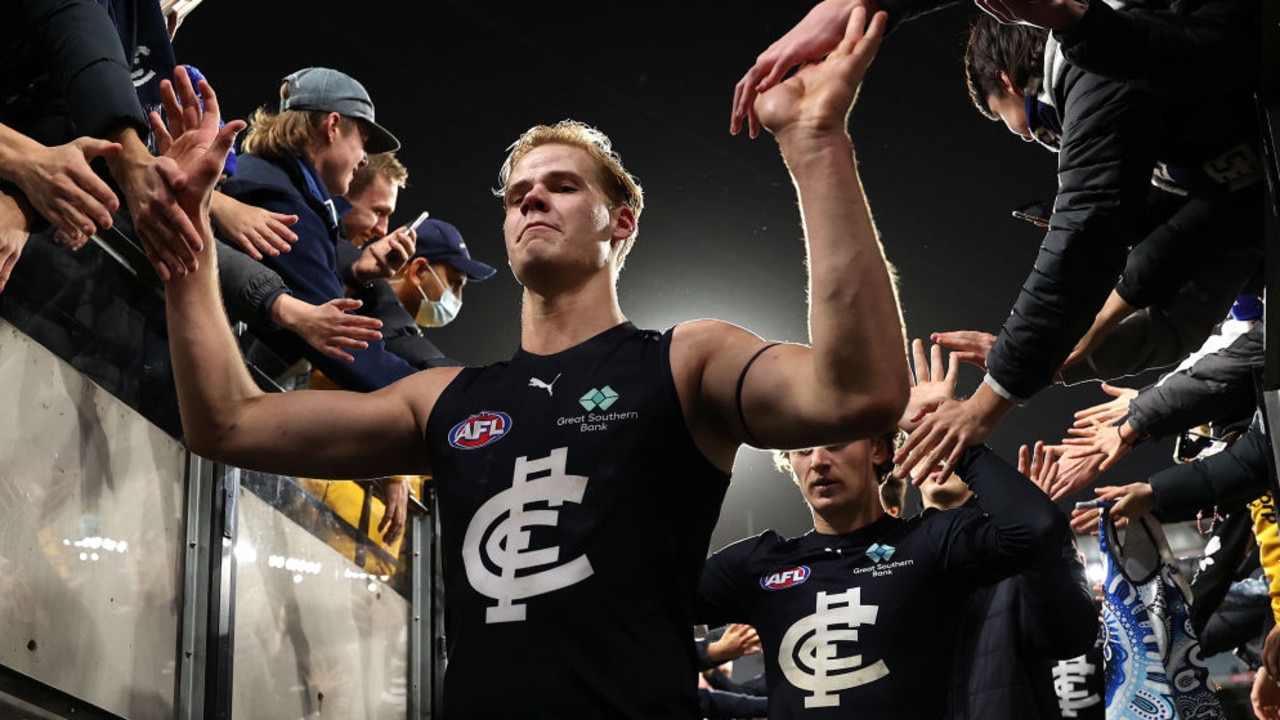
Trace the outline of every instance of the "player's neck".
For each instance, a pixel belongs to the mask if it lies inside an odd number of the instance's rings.
[[[840,535],[850,533],[870,525],[882,518],[885,514],[883,507],[880,503],[878,496],[874,496],[874,502],[859,503],[853,506],[837,508],[826,508],[821,513],[813,512],[814,528],[819,534],[828,535]]]
[[[554,293],[542,294],[526,288],[523,301],[521,347],[527,352],[539,355],[550,355],[577,345],[612,327],[626,321],[618,303],[614,283],[591,282],[578,287]]]

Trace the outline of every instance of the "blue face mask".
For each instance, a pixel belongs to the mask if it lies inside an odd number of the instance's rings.
[[[446,285],[438,302],[430,300],[420,285],[415,286],[423,299],[415,319],[416,324],[425,327],[442,327],[453,321],[459,312],[462,305],[461,301]],[[435,276],[434,270],[428,270]]]
[[[1060,150],[1062,127],[1055,108],[1031,95],[1026,95],[1024,99],[1026,115],[1029,129],[1036,141],[1051,151],[1056,152]]]

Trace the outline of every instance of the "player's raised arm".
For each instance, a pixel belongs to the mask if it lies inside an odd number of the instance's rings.
[[[869,436],[891,427],[902,414],[909,392],[904,333],[893,283],[864,194],[846,124],[861,83],[881,41],[887,17],[881,12],[870,18],[862,8],[853,10],[842,44],[819,63],[809,65],[756,99],[756,109],[763,124],[775,137],[798,192],[808,255],[810,345],[770,346],[754,335],[724,323],[700,322],[681,328],[695,358],[702,359],[701,394],[733,441],[763,447],[809,447]]]

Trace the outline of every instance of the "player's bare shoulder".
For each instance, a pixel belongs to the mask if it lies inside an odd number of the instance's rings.
[[[696,366],[701,366],[714,359],[721,352],[732,351],[736,348],[753,346],[765,342],[758,335],[736,324],[716,319],[699,319],[680,323],[673,328],[672,341],[672,358],[674,371],[677,356],[682,356],[686,362],[691,362]]]
[[[424,430],[436,403],[450,383],[459,375],[463,368],[459,367],[443,367],[423,370],[403,379],[380,391],[391,394],[406,405],[407,409],[413,414],[417,426]]]
[[[710,319],[700,319],[676,325],[673,331],[671,345],[671,368],[676,382],[688,399],[722,394],[724,381],[733,379],[753,354],[768,344],[763,338],[740,326],[725,321]]]

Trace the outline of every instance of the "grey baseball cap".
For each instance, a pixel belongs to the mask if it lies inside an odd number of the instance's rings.
[[[310,67],[298,71],[284,78],[287,87],[287,97],[282,98],[279,111],[292,110],[310,110],[326,112],[336,112],[343,116],[363,120],[367,125],[371,135],[366,144],[366,152],[373,154],[398,150],[401,145],[397,138],[384,128],[376,123],[374,105],[364,86],[353,78],[339,71],[321,67]]]

